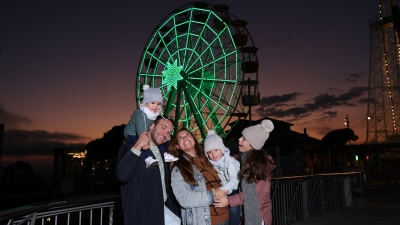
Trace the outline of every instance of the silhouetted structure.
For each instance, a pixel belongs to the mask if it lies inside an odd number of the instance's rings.
[[[116,158],[87,159],[87,149],[54,149],[54,161],[53,182],[56,196],[76,196],[89,195],[99,193],[104,193],[118,191],[118,183],[115,177]]]
[[[0,173],[2,169],[2,156],[3,148],[4,132],[4,122],[0,124]]]
[[[99,193],[103,193],[119,191],[119,184],[115,176],[115,171],[117,163],[117,156],[118,150],[124,140],[123,131],[125,125],[114,126],[111,130],[104,133],[103,138],[92,140],[86,145],[84,149],[54,149],[54,160],[53,183],[54,187],[58,194],[72,196],[78,196]]]
[[[392,143],[396,142],[400,142],[400,138],[398,130],[400,126],[400,101],[399,80],[400,66],[399,68],[398,58],[400,51],[398,47],[398,34],[400,27],[400,12],[398,7],[393,0],[381,0],[379,3],[379,9],[380,15],[375,18],[370,19],[369,23],[370,29],[370,58],[369,81],[367,118],[365,118],[367,123],[366,142],[369,143],[388,142]]]
[[[67,149],[61,148],[63,149],[54,149],[54,156],[53,179],[53,186],[56,190],[60,190],[61,192],[65,194],[73,192],[73,184],[72,180],[75,178],[80,178],[84,176],[84,171],[86,152],[84,149]]]
[[[350,140],[354,140],[355,135],[353,130],[349,128],[342,128],[344,129],[339,129],[331,131],[325,135],[322,139],[322,141],[323,141],[329,145],[334,146],[344,146]]]

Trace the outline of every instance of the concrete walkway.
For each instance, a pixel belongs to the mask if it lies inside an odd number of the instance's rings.
[[[298,222],[293,224],[296,225],[356,225],[400,225],[400,199],[392,200],[372,198],[354,198],[353,201],[353,206],[341,208],[333,211],[328,211],[326,214],[312,217],[308,221],[304,222]]]

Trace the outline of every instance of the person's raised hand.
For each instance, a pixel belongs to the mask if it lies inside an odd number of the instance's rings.
[[[145,131],[138,137],[138,138],[137,142],[133,145],[134,148],[138,150],[140,150],[146,148],[145,150],[149,148],[149,141],[150,143],[149,133]]]
[[[227,192],[228,192],[227,190],[215,189],[215,194],[214,198],[216,199],[220,199],[228,197],[227,196]]]
[[[229,201],[228,201],[227,197],[223,197],[225,198],[217,199],[215,200],[213,204],[215,207],[225,207],[229,205]]]

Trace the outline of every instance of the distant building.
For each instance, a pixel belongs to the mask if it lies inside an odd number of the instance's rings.
[[[87,151],[85,149],[63,148],[54,150],[53,184],[54,189],[60,194],[64,196],[76,196],[100,193],[118,191],[118,183],[115,177],[116,159],[87,159],[86,155]]]
[[[73,182],[67,182],[75,178],[79,178],[84,176],[85,157],[86,153],[84,149],[67,149],[61,148],[63,149],[54,149],[54,156],[53,179],[53,186],[56,190],[60,190],[64,194],[68,193],[73,192],[74,187],[73,186]]]

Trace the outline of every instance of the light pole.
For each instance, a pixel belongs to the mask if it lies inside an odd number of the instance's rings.
[[[350,138],[350,133],[349,122],[350,124],[349,120],[348,115],[347,113],[346,116],[344,119],[345,122],[343,123],[347,126],[348,130],[348,143],[349,141],[348,145],[350,146],[351,145],[350,142],[351,136]],[[356,164],[354,149],[352,149],[353,153],[353,168],[355,168],[355,162]]]
[[[349,121],[348,114],[346,114],[346,117],[344,119],[345,122],[343,123],[347,126],[348,130],[348,140],[350,146],[350,131],[349,124],[350,122]]]

